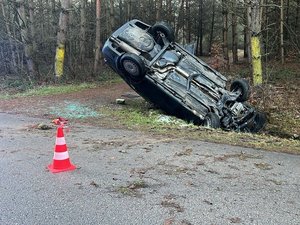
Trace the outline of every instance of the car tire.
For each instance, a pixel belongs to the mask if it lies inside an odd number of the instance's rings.
[[[137,55],[132,53],[126,53],[122,55],[119,62],[120,67],[122,72],[133,81],[138,82],[142,80],[145,76],[146,72],[146,68],[144,63],[142,59]]]
[[[171,42],[173,42],[175,39],[174,31],[169,25],[169,24],[163,21],[162,21],[154,24],[151,29],[151,32],[155,40],[158,44],[163,44],[162,37],[161,39],[160,33],[163,33],[168,41]]]
[[[233,81],[230,87],[230,90],[233,92],[240,90],[240,94],[238,98],[237,99],[238,102],[244,102],[248,100],[250,96],[250,88],[249,84],[246,80],[242,79],[237,80]]]
[[[263,129],[264,125],[265,127],[266,121],[267,119],[265,114],[260,112],[257,112],[252,122],[248,124],[247,129],[248,127],[248,130],[252,133],[256,133]]]
[[[217,114],[212,112],[209,112],[205,117],[203,122],[203,126],[211,128],[220,128],[220,120]]]

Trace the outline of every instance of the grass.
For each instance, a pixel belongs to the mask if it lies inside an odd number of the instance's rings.
[[[115,122],[121,123],[130,129],[137,129],[162,135],[168,136],[175,139],[178,138],[185,138],[212,142],[239,146],[250,147],[272,151],[285,152],[295,154],[300,154],[300,141],[292,138],[293,137],[281,137],[277,135],[273,135],[269,134],[272,129],[270,127],[266,127],[264,133],[257,134],[247,133],[242,133],[225,131],[218,129],[211,129],[193,125],[172,117],[166,122],[162,122],[158,119],[162,116],[161,111],[157,110],[149,109],[149,105],[142,99],[128,101],[127,104],[113,109],[109,108],[102,108],[100,113],[103,113],[110,117],[115,118]]]
[[[47,86],[39,87],[26,91],[23,93],[16,94],[15,96],[19,97],[20,96],[24,97],[29,96],[43,96],[47,95],[64,94],[68,93],[77,92],[85,89],[94,88],[96,87],[96,85],[92,83],[85,83],[81,84],[78,84],[61,85],[55,86]]]
[[[43,85],[39,86],[32,81],[28,81],[28,80],[21,77],[12,76],[8,77],[4,77],[0,78],[0,99],[8,99],[17,97],[38,96],[42,96],[60,94],[64,94],[68,93],[77,92],[85,89],[94,88],[99,84],[117,83],[123,80],[120,77],[110,69],[104,68],[102,72],[98,75],[92,79],[92,82],[82,82],[78,79],[76,80],[72,79],[73,84],[68,84],[65,76],[56,84],[48,85]],[[91,79],[85,76],[85,80],[91,80]]]
[[[171,116],[165,116],[161,110],[151,109],[151,105],[143,99],[127,99],[125,105],[120,106],[113,110],[109,107],[104,107],[101,109],[101,113],[115,118],[120,122],[127,127],[132,129],[139,128],[146,128],[154,130],[163,130],[173,128],[177,128],[180,126],[191,126],[184,121]]]
[[[7,99],[19,97],[38,96],[42,96],[53,95],[71,93],[81,91],[85,89],[95,88],[97,84],[91,83],[83,83],[81,84],[73,84],[57,85],[34,87],[36,88],[29,89],[23,92],[13,94],[5,93],[5,92],[0,95],[1,100],[2,99]]]

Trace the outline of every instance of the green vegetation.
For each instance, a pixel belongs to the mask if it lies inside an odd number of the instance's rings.
[[[11,78],[2,80],[2,84],[0,86],[0,99],[8,99],[17,97],[38,96],[43,96],[60,94],[64,94],[82,91],[82,90],[95,88],[100,85],[107,84],[117,83],[122,81],[121,78],[114,73],[110,70],[105,70],[101,76],[95,78],[94,82],[87,82],[79,83],[79,81],[75,81],[73,84],[69,84],[62,80],[57,84],[43,85],[39,85],[33,84],[25,80],[18,78],[15,79]]]
[[[142,99],[128,100],[126,105],[116,107],[112,109],[106,107],[101,109],[101,113],[106,114],[107,116],[115,118],[115,122],[121,123],[130,129],[137,129],[161,135],[162,134],[171,138],[189,138],[189,139],[206,141],[247,147],[251,147],[273,151],[286,152],[296,154],[300,154],[300,141],[290,133],[284,137],[277,135],[272,132],[273,129],[268,125],[265,130],[264,133],[260,134],[242,133],[225,131],[218,129],[211,129],[186,123],[183,121],[173,117],[170,117],[166,120],[159,120],[163,116],[160,110],[149,110],[149,105]],[[300,124],[297,124],[299,130],[300,128]]]
[[[118,107],[112,110],[110,106],[108,107],[103,107],[101,110],[101,114],[108,115],[117,119],[121,123],[129,128],[147,128],[155,130],[161,130],[173,128],[177,128],[181,126],[195,126],[186,122],[175,117],[169,116],[164,115],[163,112],[157,109],[152,109],[150,104],[143,99],[139,98],[137,99],[131,99],[126,100],[126,104]]]
[[[16,93],[10,94],[6,92],[0,95],[0,99],[6,99],[18,97],[35,96],[43,96],[61,94],[71,93],[80,91],[86,89],[95,88],[96,86],[95,84],[91,83],[84,83],[80,84],[69,84],[65,85],[47,86],[42,86],[33,88],[23,92]]]
[[[64,94],[68,93],[77,92],[85,89],[94,88],[96,87],[96,85],[92,83],[84,83],[80,84],[71,84],[65,85],[51,86],[47,86],[37,87],[29,90],[22,93],[19,93],[15,95],[16,97],[23,96],[23,97],[28,96],[43,96],[47,95]]]

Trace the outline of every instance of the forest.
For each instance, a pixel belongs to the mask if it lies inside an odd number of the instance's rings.
[[[269,63],[275,61],[283,64],[287,61],[299,61],[300,51],[300,0],[181,0],[60,0],[1,0],[0,47],[0,55],[1,75],[13,74],[25,80],[38,81],[47,81],[53,79],[55,75],[64,73],[65,79],[77,79],[81,80],[101,76],[104,68],[101,56],[101,47],[109,35],[117,28],[130,19],[136,18],[153,25],[156,21],[166,21],[173,27],[177,41],[181,44],[193,44],[196,48],[196,56],[208,57],[208,62],[218,69],[230,69],[230,65],[248,61],[251,71],[251,65],[258,58],[262,61],[263,77],[267,81],[270,75],[266,69]],[[58,48],[63,48],[63,71],[55,71],[55,58]],[[256,56],[251,55],[251,40],[252,36],[259,37],[260,54]]]

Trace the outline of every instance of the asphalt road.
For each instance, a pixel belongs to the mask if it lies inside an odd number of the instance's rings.
[[[52,162],[53,151],[55,140],[55,129],[47,130],[35,129],[34,125],[42,122],[49,123],[40,119],[17,115],[0,113],[0,225],[20,224],[30,225],[73,224],[128,225],[188,225],[213,224],[224,225],[228,224],[295,225],[300,224],[300,156],[269,152],[259,150],[181,139],[170,139],[132,131],[113,129],[107,129],[73,123],[65,136],[71,161],[79,168],[73,171],[53,174],[45,168]]]

